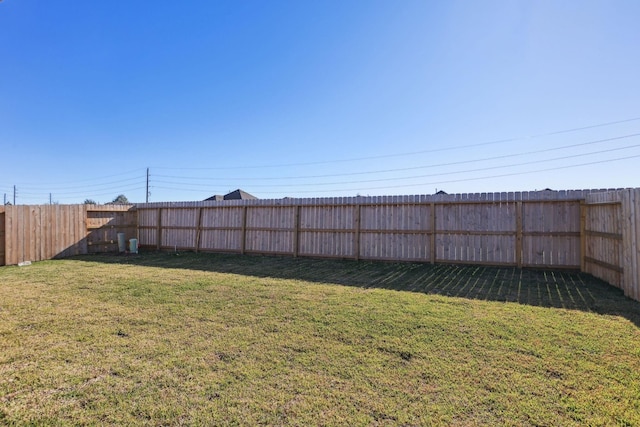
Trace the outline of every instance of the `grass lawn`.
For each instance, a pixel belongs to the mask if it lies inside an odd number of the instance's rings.
[[[457,425],[640,426],[640,304],[624,297],[620,291],[584,274],[499,268],[376,263],[225,255],[144,253],[136,257],[92,256],[35,263],[28,267],[0,267],[0,425]]]

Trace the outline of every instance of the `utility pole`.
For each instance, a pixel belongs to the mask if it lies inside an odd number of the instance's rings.
[[[49,193],[49,200],[51,206],[52,204],[52,193]]]
[[[15,207],[16,201],[16,187],[14,184],[13,189],[13,204]]]
[[[4,193],[4,201],[3,205],[6,205],[7,203],[7,195],[8,194]]]
[[[146,173],[146,203],[150,202],[149,201],[149,169],[147,166]]]

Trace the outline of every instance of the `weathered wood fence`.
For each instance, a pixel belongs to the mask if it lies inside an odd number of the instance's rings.
[[[640,189],[596,190],[446,195],[264,200],[140,204],[136,206],[0,206],[0,265],[87,253],[117,251],[117,232],[125,232],[127,240],[137,236],[141,248],[287,255],[299,257],[349,258],[359,260],[377,260],[496,265],[523,267],[580,269],[623,289],[626,295],[640,301],[640,259],[638,243],[640,239]]]
[[[17,205],[0,207],[0,265],[9,264],[17,264],[24,261],[37,261],[98,252],[114,252],[117,248],[117,232],[124,232],[127,239],[136,237],[137,233],[136,215],[131,206],[109,205],[102,206],[84,205]]]

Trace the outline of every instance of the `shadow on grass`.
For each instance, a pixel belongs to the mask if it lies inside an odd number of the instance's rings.
[[[262,277],[279,278],[366,288],[375,288],[422,293],[489,301],[512,302],[542,307],[571,309],[625,317],[640,328],[640,303],[624,296],[622,291],[590,275],[576,272],[522,269],[510,267],[496,267],[460,265],[437,265],[414,263],[391,263],[345,260],[323,260],[303,258],[222,254],[168,253],[143,252],[139,255],[124,256],[104,255],[82,256],[73,259],[107,263],[196,270]]]

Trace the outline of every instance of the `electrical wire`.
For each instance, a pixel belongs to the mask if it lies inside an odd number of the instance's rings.
[[[276,180],[309,179],[333,177],[363,175],[396,172],[457,165],[504,159],[561,150],[564,149],[603,143],[640,136],[640,132],[621,136],[602,139],[582,143],[572,144],[550,148],[511,154],[459,161],[400,168],[359,172],[353,172],[333,174],[312,175],[298,176],[264,177],[245,178],[235,177],[225,177],[225,179],[240,180],[246,181],[247,179],[264,181],[267,180]],[[204,180],[219,180],[219,178],[195,177],[188,177],[158,174],[153,177],[168,178],[172,178],[203,181]]]
[[[14,187],[0,187],[0,191],[15,195],[22,200],[29,198],[48,198],[53,192],[57,199],[72,199],[80,195],[93,197],[146,189],[151,188],[156,189],[182,191],[200,191],[192,188],[175,188],[175,186],[203,187],[212,185],[201,181],[218,182],[223,179],[239,180],[245,182],[252,180],[268,181],[297,180],[393,173],[466,164],[486,162],[561,150],[637,137],[640,133],[634,133],[614,137],[555,147],[474,159],[390,169],[297,176],[262,177],[258,178],[202,177],[167,175],[154,175],[149,188],[142,184],[147,178],[148,169],[140,168],[104,176],[45,184],[22,183]],[[259,166],[248,166],[196,168],[172,167],[153,167],[162,170],[224,170],[281,168],[295,166],[322,165],[406,156],[413,156],[419,154],[458,150],[539,138],[638,121],[640,117],[544,133],[522,137],[409,152],[354,158],[283,164],[270,164]],[[525,166],[580,157],[633,148],[640,146],[637,144],[628,146],[547,159],[470,169],[418,175],[349,181],[287,184],[256,184],[255,187],[305,187],[335,186],[416,179]],[[331,190],[314,190],[318,192],[341,191],[356,191],[386,189],[420,185],[441,184],[519,175],[636,158],[640,155],[634,155],[621,158],[605,160],[587,163],[476,178],[467,178],[429,183],[363,188],[352,190],[335,189]],[[134,173],[139,175],[115,180],[111,178],[130,176]],[[199,183],[181,182],[198,179]],[[83,182],[88,184],[77,185]],[[182,180],[177,182],[172,179]],[[171,180],[157,179],[166,178]]]
[[[52,193],[56,193],[62,195],[77,195],[81,194],[92,193],[95,191],[100,191],[112,193],[113,192],[130,190],[133,189],[132,186],[139,186],[140,182],[119,186],[93,190],[68,191],[36,191],[38,192],[30,191],[25,192],[21,190],[20,193],[26,195],[35,195]],[[22,189],[19,186],[18,189]]]
[[[126,182],[130,182],[134,181],[137,183],[141,182],[142,177],[136,177],[120,180],[97,184],[93,184],[78,186],[65,186],[61,188],[66,189],[72,189],[81,188],[86,190],[95,187],[103,187],[107,186],[113,188],[114,184],[120,184]],[[41,189],[45,189],[52,191],[56,191],[59,186],[43,186],[35,187],[27,185],[20,185],[20,188],[33,191],[37,191]],[[100,190],[99,188],[96,190]]]
[[[425,186],[447,184],[499,178],[508,177],[545,172],[592,165],[640,158],[640,154],[629,156],[570,165],[519,172],[467,178],[451,180],[447,180],[388,186],[351,188],[345,189],[311,190],[292,191],[290,194],[308,194],[346,192],[360,192],[372,190],[383,190],[412,187],[421,187]],[[153,186],[158,189],[174,191],[202,193],[202,190],[159,186]],[[262,194],[282,194],[281,192],[271,191],[263,191]]]
[[[137,169],[131,170],[115,174],[97,177],[91,178],[86,178],[76,179],[69,181],[53,182],[47,184],[53,186],[60,184],[60,185],[71,184],[81,182],[87,182],[101,180],[106,178],[110,178],[114,177],[121,176],[133,173],[146,173],[146,169]],[[19,185],[24,185],[28,186],[33,185],[40,185],[40,183],[35,183],[23,182]]]
[[[533,161],[504,165],[454,171],[399,177],[352,181],[329,182],[313,183],[279,184],[253,184],[252,186],[257,188],[264,187],[281,187],[320,186],[354,184],[391,181],[424,178],[447,175],[452,175],[466,173],[526,166],[534,164],[563,160],[611,152],[640,147],[640,143],[630,146],[620,147],[592,152]],[[202,184],[156,180],[153,182],[158,183],[176,185],[203,186],[209,186],[209,184]]]
[[[120,193],[122,193],[125,191],[133,191],[144,190],[147,188],[143,186],[139,186],[134,188],[121,189],[117,191],[112,191],[100,193],[91,193],[91,197],[98,196],[112,195]],[[68,196],[66,197],[60,197],[63,199],[74,199],[78,196]],[[58,197],[57,194],[56,197]]]
[[[225,170],[248,169],[275,168],[279,168],[297,166],[306,166],[359,161],[408,156],[413,156],[419,154],[431,153],[481,147],[509,142],[513,142],[575,132],[590,129],[609,126],[636,121],[640,120],[640,116],[628,119],[620,120],[592,125],[561,130],[521,137],[517,137],[478,143],[424,150],[401,153],[395,153],[373,156],[343,159],[338,159],[322,161],[306,162],[282,164],[260,165],[243,165],[220,167],[208,167],[204,168],[200,167],[189,168],[185,167],[164,167],[156,166],[152,169],[175,170]]]
[[[551,171],[592,165],[640,158],[640,154],[636,155],[577,164],[560,166],[551,168],[538,169],[536,170],[494,175],[460,179],[417,183],[413,184],[377,187],[359,188],[332,190],[298,191],[293,194],[314,193],[324,192],[323,193],[340,191],[341,192],[357,192],[369,190],[376,190],[423,186],[465,182],[498,178],[509,177]],[[281,194],[278,192],[263,192],[266,194]]]

